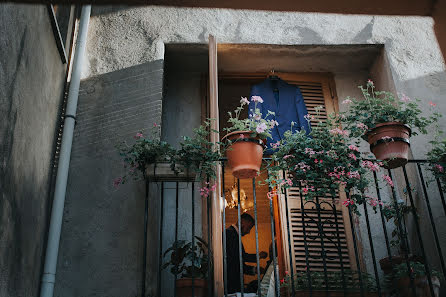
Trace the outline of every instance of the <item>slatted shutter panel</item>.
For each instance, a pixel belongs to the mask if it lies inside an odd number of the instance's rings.
[[[289,224],[291,236],[292,262],[294,271],[306,271],[308,262],[310,271],[324,271],[324,260],[327,271],[341,271],[341,264],[344,269],[351,269],[349,247],[349,234],[346,229],[350,230],[345,223],[340,197],[322,197],[317,200],[306,201],[301,194],[298,187],[292,187],[287,190]],[[284,80],[299,87],[303,96],[308,112],[316,118],[310,122],[314,127],[318,120],[326,121],[329,114],[337,111],[335,101],[337,100],[330,75],[324,75],[292,74],[286,73],[279,76]],[[284,204],[282,203],[282,220],[286,220]],[[282,228],[282,234],[286,234],[287,230]],[[323,107],[317,112],[316,107]],[[285,252],[286,257],[290,254]],[[285,263],[290,263],[288,259]],[[285,246],[285,250],[289,247]]]

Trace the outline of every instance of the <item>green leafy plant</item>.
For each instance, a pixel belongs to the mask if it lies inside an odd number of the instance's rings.
[[[172,160],[174,164],[179,164],[181,169],[183,170],[196,172],[200,179],[204,181],[216,177],[216,166],[221,157],[220,142],[214,143],[209,140],[210,133],[217,133],[217,131],[211,129],[211,120],[208,120],[198,128],[194,130],[194,135],[191,137],[184,136],[182,142],[180,142],[180,149],[177,150]],[[175,165],[173,168],[177,168]]]
[[[144,176],[147,165],[162,162],[171,162],[173,159],[176,151],[171,145],[164,141],[160,140],[161,132],[161,125],[155,124],[145,136],[142,131],[133,136],[135,140],[132,145],[124,141],[116,146],[123,160],[126,173],[121,177],[119,177],[114,180],[114,185],[116,188],[119,184],[123,184],[131,177],[136,180],[140,179],[141,175]]]
[[[167,269],[170,265],[170,272],[175,275],[186,278],[202,278],[204,279],[208,277],[208,265],[210,260],[209,253],[208,244],[201,238],[195,235],[196,241],[194,245],[190,242],[183,240],[177,240],[164,252],[163,257],[167,257],[168,261],[162,265],[162,269]]]
[[[254,110],[250,110],[249,117],[244,119],[240,119],[240,115],[245,106],[249,104],[249,100],[245,97],[242,97],[240,101],[240,106],[233,112],[228,112],[229,116],[228,122],[232,126],[223,129],[229,133],[236,131],[252,131],[251,137],[258,137],[261,139],[266,139],[271,136],[271,129],[278,124],[272,117],[274,116],[274,112],[268,111],[266,115],[262,114],[260,109],[257,105],[263,103],[263,99],[259,96],[252,96],[250,101],[255,102],[254,106]]]
[[[401,253],[407,252],[404,241],[403,240],[409,235],[405,232],[404,219],[405,215],[416,210],[414,207],[408,205],[406,201],[400,199],[393,202],[384,203],[382,209],[382,213],[388,222],[391,220],[393,222],[394,228],[391,234],[392,238],[390,242],[391,246],[398,248]],[[399,227],[401,226],[402,230]]]
[[[427,134],[427,127],[438,120],[442,115],[436,111],[428,117],[422,116],[422,111],[419,107],[420,100],[417,99],[413,100],[403,94],[400,99],[390,92],[376,90],[373,82],[369,80],[365,88],[359,85],[363,95],[363,100],[358,100],[354,98],[347,97],[342,103],[348,105],[348,111],[342,114],[343,121],[347,130],[351,131],[352,136],[366,138],[365,133],[380,123],[393,122],[399,122],[408,125],[412,130],[412,135],[416,135],[418,131],[424,134]],[[430,106],[436,106],[431,101]]]
[[[430,142],[432,145],[432,149],[428,152],[427,157],[430,165],[430,169],[436,179],[437,177],[441,182],[443,191],[446,191],[446,169],[445,171],[446,165],[446,138],[440,140],[438,135],[434,140]]]
[[[282,190],[292,186],[301,186],[301,191],[306,199],[312,199],[316,197],[336,197],[341,186],[349,195],[348,199],[343,203],[356,211],[357,205],[369,201],[373,207],[377,207],[377,200],[367,195],[367,190],[371,180],[370,172],[380,170],[381,163],[361,159],[361,153],[356,145],[347,143],[349,132],[341,129],[335,124],[336,118],[332,116],[326,123],[320,121],[313,128],[308,136],[305,131],[287,131],[281,141],[271,146],[276,150],[268,167],[269,175],[267,181],[273,190],[279,186]],[[290,172],[293,178],[281,178],[281,171]],[[269,197],[275,194],[274,190],[268,193]],[[310,120],[309,115],[306,120]]]
[[[361,276],[362,282],[359,281],[359,275],[357,271],[348,270],[346,269],[343,273],[340,271],[328,271],[326,275],[323,271],[312,271],[309,273],[306,271],[298,271],[294,276],[294,284],[295,290],[307,290],[311,288],[313,290],[325,290],[328,286],[328,290],[335,291],[343,291],[344,289],[348,292],[360,290],[360,284],[361,282],[365,292],[376,292],[377,290],[376,280],[369,274],[365,272],[361,272]],[[281,281],[282,285],[291,288],[292,284],[290,275],[288,273],[285,278]]]

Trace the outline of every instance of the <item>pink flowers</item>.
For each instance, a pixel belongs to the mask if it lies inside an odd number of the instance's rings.
[[[263,99],[259,96],[252,96],[251,99],[251,101],[256,102],[263,103]]]
[[[293,185],[293,181],[291,179],[287,178],[288,179],[284,179],[280,182],[280,186],[286,185],[291,186]]]
[[[249,99],[248,101],[247,97],[241,97],[240,103],[243,105],[248,104],[249,104]]]
[[[341,103],[344,104],[348,104],[352,103],[352,100],[351,100],[347,98],[348,99],[346,99]]]
[[[394,186],[393,182],[390,176],[386,175],[383,175],[382,179],[387,182],[388,185],[392,187]]]
[[[308,121],[315,119],[313,118],[315,117],[309,114],[305,115],[304,118]]]
[[[293,157],[293,155],[286,155],[282,158],[285,160],[289,158]]]
[[[445,172],[444,171],[444,167],[439,164],[435,164],[434,167],[435,170],[441,173]]]
[[[334,128],[336,129],[331,129],[330,132],[331,134],[336,135],[347,136],[349,135],[349,131],[340,129],[341,128]]]
[[[255,120],[259,121],[261,118],[261,114],[255,114],[254,117]]]
[[[407,95],[403,94],[402,95],[402,96],[400,100],[401,101],[405,103],[407,103],[411,100]]]
[[[206,182],[204,187],[200,188],[200,194],[203,198],[207,198],[210,194],[210,192],[217,190],[216,189],[217,184],[213,184],[212,186],[209,186],[209,182]]]
[[[315,191],[314,186],[308,187],[309,186],[305,187],[302,189],[302,190],[304,194],[306,194],[310,191],[314,191],[313,192]]]
[[[134,139],[138,139],[143,137],[143,134],[139,132],[135,134],[137,135],[134,136]]]
[[[349,152],[348,157],[356,161],[357,159],[356,155],[352,153],[350,153]]]
[[[436,107],[437,104],[432,102],[431,100],[429,103],[429,105],[432,107]]]
[[[374,85],[373,81],[370,79],[368,79],[367,84],[367,86],[369,86],[373,87]]]
[[[270,128],[274,128],[274,127],[279,125],[277,121],[276,120],[272,120],[270,124]]]
[[[305,148],[305,154],[309,154],[311,156],[317,153],[311,148]]]
[[[358,171],[350,171],[347,173],[347,177],[351,179],[353,178],[360,179],[360,175]]]
[[[273,190],[267,193],[267,198],[271,200],[273,199],[276,194],[277,196],[277,194],[276,190]]]
[[[342,204],[345,206],[353,205],[355,204],[354,200],[348,199],[346,199]]]
[[[120,184],[121,184],[123,180],[122,177],[118,177],[114,179],[113,182],[113,186],[116,188],[118,188]]]
[[[357,146],[353,145],[349,145],[348,147],[350,150],[359,152],[359,148]]]
[[[280,145],[280,141],[276,141],[278,142],[271,144],[271,146],[273,149],[277,149]]]
[[[376,163],[371,161],[365,160],[367,161],[362,161],[361,167],[362,166],[364,168],[368,168],[370,171],[375,172],[379,171],[380,169],[380,165],[382,165],[382,163]]]
[[[298,163],[295,167],[295,170],[301,169],[303,172],[307,172],[305,171],[311,168],[311,167],[304,162],[302,162]]]
[[[259,133],[263,133],[267,128],[266,124],[264,123],[260,123],[256,128],[256,132]]]
[[[383,204],[384,203],[376,198],[370,198],[368,201],[368,202],[372,207],[376,207],[376,206],[380,205],[382,206]]]
[[[368,130],[367,124],[366,126],[364,123],[357,123],[356,127],[360,129],[367,130]]]

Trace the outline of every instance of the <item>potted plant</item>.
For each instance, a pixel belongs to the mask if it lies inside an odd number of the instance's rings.
[[[137,133],[133,137],[135,140],[133,144],[130,144],[125,141],[116,146],[120,155],[123,159],[124,165],[126,172],[122,177],[119,177],[114,180],[114,185],[116,188],[119,184],[123,184],[131,177],[136,180],[141,178],[141,172],[144,178],[156,175],[156,167],[161,168],[160,176],[164,176],[170,174],[170,167],[176,151],[170,144],[160,139],[161,133],[161,126],[155,123],[149,132],[144,135],[142,131]],[[157,164],[162,164],[165,166],[160,166]]]
[[[361,281],[360,283],[358,271],[346,270],[342,271],[327,271],[326,275],[323,271],[313,271],[309,272],[305,271],[298,271],[294,277],[294,288],[296,292],[295,296],[300,297],[306,297],[311,295],[309,293],[310,287],[312,292],[311,296],[318,297],[323,297],[328,296],[326,292],[329,291],[329,296],[334,297],[340,297],[348,294],[348,296],[357,297],[361,296],[361,284],[366,297],[378,296],[376,281],[371,275],[365,272],[361,273]],[[285,278],[281,280],[281,286],[286,287],[290,293],[292,289],[292,281],[290,275],[286,274]]]
[[[353,211],[357,211],[357,205],[374,199],[366,194],[370,181],[370,177],[368,173],[380,170],[380,163],[361,160],[361,154],[356,144],[347,144],[349,132],[341,129],[335,124],[336,118],[332,115],[326,123],[320,121],[313,127],[308,136],[305,131],[285,131],[282,141],[272,145],[276,150],[272,156],[272,160],[268,168],[269,175],[267,181],[273,191],[269,193],[270,197],[279,185],[282,189],[292,186],[300,186],[305,199],[312,199],[316,197],[336,197],[338,189],[343,188],[348,195],[344,205],[349,206]],[[281,171],[287,171],[293,175],[293,179],[281,177]],[[306,119],[310,120],[309,114]]]
[[[190,242],[183,240],[176,241],[165,251],[163,256],[168,258],[168,261],[161,266],[164,269],[170,266],[170,272],[179,278],[176,281],[176,296],[181,297],[192,297],[192,287],[193,285],[194,297],[205,297],[207,293],[207,288],[208,266],[210,259],[208,253],[208,245],[202,238],[195,236],[197,240],[194,245]]]
[[[420,263],[421,262],[410,261],[409,264],[410,273],[405,262],[394,266],[391,274],[386,275],[385,282],[390,293],[397,293],[401,296],[410,297],[428,297],[432,296],[430,289],[429,283],[427,278],[424,264]],[[442,274],[435,270],[431,270],[430,272],[433,291],[433,296],[439,297],[440,282],[443,278]],[[410,277],[412,273],[414,289],[412,287]],[[413,294],[415,289],[415,295]]]
[[[262,161],[264,147],[266,143],[266,139],[271,136],[270,130],[278,123],[273,119],[269,119],[275,114],[269,111],[263,116],[256,104],[262,103],[263,99],[259,96],[252,96],[251,101],[255,102],[254,110],[251,110],[249,117],[245,119],[240,119],[240,114],[245,105],[249,105],[249,101],[246,97],[242,97],[240,106],[233,113],[229,112],[229,122],[232,126],[223,129],[229,133],[221,139],[226,143],[227,147],[226,153],[230,167],[234,176],[241,179],[255,177],[259,171]]]
[[[434,177],[439,179],[442,185],[443,191],[446,191],[446,138],[439,140],[437,136],[431,143],[433,148],[428,152],[427,156],[429,163],[431,167],[430,168],[434,175]]]
[[[412,101],[409,97],[403,94],[400,100],[389,92],[375,90],[374,84],[370,79],[365,88],[359,86],[363,94],[364,100],[357,100],[349,97],[342,102],[348,105],[348,111],[343,113],[344,121],[347,130],[351,131],[353,137],[360,137],[369,142],[371,151],[377,159],[384,161],[385,168],[395,168],[403,165],[407,163],[410,145],[409,139],[411,135],[416,135],[418,131],[424,134],[428,133],[426,128],[441,116],[437,111],[428,117],[422,116],[422,112],[417,103],[419,100]]]

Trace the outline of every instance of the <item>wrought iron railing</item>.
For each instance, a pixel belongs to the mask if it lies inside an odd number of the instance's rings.
[[[284,231],[281,235],[287,246],[277,246],[275,235],[276,231],[277,211],[272,199],[268,200],[269,208],[269,223],[271,227],[271,277],[275,280],[266,284],[273,296],[338,296],[333,291],[339,291],[345,296],[386,296],[389,287],[385,288],[385,274],[379,269],[378,254],[387,257],[391,264],[399,259],[395,258],[396,251],[392,244],[392,233],[400,234],[401,258],[406,265],[410,291],[415,295],[417,276],[411,265],[414,255],[418,255],[423,266],[428,284],[430,296],[434,297],[438,284],[434,282],[431,274],[433,267],[444,274],[445,268],[443,253],[446,238],[441,238],[436,221],[446,216],[446,204],[440,181],[431,175],[426,160],[411,160],[405,167],[373,173],[374,189],[369,189],[377,197],[376,213],[372,210],[372,206],[366,203],[360,207],[361,216],[355,215],[350,206],[342,206],[338,197],[321,197],[306,201],[302,193],[302,187],[298,185],[293,193],[287,191],[278,198],[284,207],[282,211]],[[224,296],[229,296],[227,263],[226,240],[227,211],[224,206],[221,218],[212,216],[210,212],[210,203],[221,203],[206,196],[204,203],[198,195],[197,185],[195,181],[182,182],[176,181],[169,184],[174,191],[175,218],[166,218],[161,210],[160,229],[158,296],[177,296],[175,285],[169,282],[177,280],[177,274],[168,280],[161,268],[164,258],[163,237],[168,229],[173,235],[172,240],[189,239],[194,246],[196,239],[197,211],[200,200],[203,207],[200,222],[206,232],[201,236],[211,243],[211,225],[213,220],[222,220],[223,256]],[[256,268],[257,296],[268,296],[265,288],[265,274],[261,275],[259,251],[258,185],[256,179],[252,179],[252,210],[254,217]],[[396,209],[396,228],[391,227],[385,217],[382,201],[392,202]],[[240,295],[245,297],[248,292],[244,285],[242,239],[242,235],[238,232],[240,275]],[[180,189],[190,191],[190,213],[190,220],[179,213],[185,202],[179,199]],[[241,230],[242,201],[240,183],[236,181],[236,202],[238,230]],[[213,296],[213,286],[212,263],[208,261],[207,296]],[[394,180],[395,187],[383,187],[380,178],[380,174],[386,174]],[[221,161],[223,172],[221,183],[224,197],[228,182],[225,177],[225,161]],[[402,215],[398,208],[403,196],[410,213]],[[164,209],[165,191],[168,182],[161,181],[161,209]],[[284,268],[278,265],[284,265],[290,269],[286,277],[287,289],[281,289]],[[178,229],[190,223],[191,232],[180,235]],[[296,210],[290,211],[290,203],[296,204],[297,200],[300,205],[300,213]],[[298,258],[295,253],[298,245],[305,255]],[[286,262],[278,263],[278,254],[281,250]],[[197,289],[192,285],[191,296],[197,296]],[[168,287],[173,288],[171,293],[162,290]],[[214,248],[209,245],[209,255]],[[300,228],[298,232],[293,231],[296,226]],[[185,184],[185,188],[181,189],[181,184]],[[344,255],[347,248],[349,255]],[[196,281],[192,275],[192,283]]]

